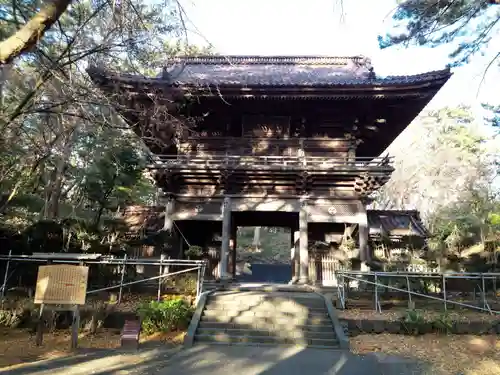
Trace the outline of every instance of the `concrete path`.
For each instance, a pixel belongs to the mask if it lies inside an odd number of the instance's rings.
[[[313,375],[425,375],[432,373],[423,371],[411,361],[404,361],[378,357],[374,355],[359,356],[343,351],[308,349],[296,347],[256,347],[248,346],[196,345],[191,348],[175,352],[158,349],[136,353],[97,352],[51,361],[46,361],[9,371],[0,371],[0,374],[24,375],[166,375],[302,375],[306,373]]]

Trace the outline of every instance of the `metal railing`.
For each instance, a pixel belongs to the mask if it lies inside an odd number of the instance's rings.
[[[378,312],[382,312],[380,301],[380,297],[378,289],[381,288],[406,293],[410,304],[412,301],[412,296],[416,296],[443,302],[444,311],[447,311],[447,304],[450,304],[490,313],[491,314],[500,314],[500,311],[492,310],[488,302],[486,295],[486,280],[493,280],[493,285],[494,293],[496,293],[496,282],[500,277],[500,273],[469,273],[465,272],[455,273],[420,273],[398,272],[374,272],[352,271],[336,271],[338,295],[342,308],[345,308],[346,295],[344,286],[346,279],[360,283],[359,282],[374,286],[374,309]],[[482,301],[482,307],[452,300],[448,298],[446,284],[447,279],[474,279],[482,281],[479,287]],[[410,278],[429,279],[440,279],[442,283],[442,297],[411,291]],[[393,278],[406,278],[406,289],[384,284],[379,281],[382,277]],[[373,281],[367,280],[366,276],[373,277]]]
[[[0,300],[4,300],[7,289],[7,285],[9,278],[9,273],[12,262],[22,262],[62,264],[76,264],[87,265],[94,264],[116,266],[120,267],[120,283],[115,285],[87,291],[87,295],[114,289],[119,289],[118,304],[122,300],[123,287],[158,280],[157,300],[161,300],[161,282],[170,277],[188,272],[197,271],[196,299],[198,298],[202,290],[206,265],[206,260],[165,259],[164,257],[156,258],[134,258],[125,256],[121,258],[113,256],[105,256],[87,257],[83,253],[81,259],[73,259],[64,257],[64,253],[58,254],[57,253],[50,257],[38,255],[12,255],[10,251],[8,255],[0,255],[0,261],[6,261],[5,271],[2,284],[0,287]],[[125,274],[127,266],[159,266],[159,275],[143,279],[125,282]],[[179,271],[171,272],[164,272],[170,266],[182,266],[187,268]]]
[[[394,157],[378,157],[374,158],[366,157],[358,157],[350,159],[337,157],[309,156],[256,156],[222,155],[212,154],[204,157],[199,155],[179,155],[175,156],[165,155],[156,155],[152,157],[153,163],[147,166],[150,168],[177,167],[198,169],[227,167],[238,168],[283,169],[283,168],[296,169],[311,169],[326,170],[330,169],[341,170],[353,170],[360,171],[378,169],[382,171],[393,170],[392,166],[394,161]]]

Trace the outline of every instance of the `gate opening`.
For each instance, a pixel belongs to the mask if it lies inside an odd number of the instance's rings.
[[[257,227],[243,226],[237,228],[236,271],[236,277],[238,281],[247,282],[282,283],[288,283],[292,278],[291,249],[292,245],[290,228],[282,227],[273,227],[263,226]]]

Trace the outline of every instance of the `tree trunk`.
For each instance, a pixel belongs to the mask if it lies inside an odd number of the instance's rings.
[[[50,219],[56,219],[59,214],[59,206],[61,198],[62,193],[63,183],[65,179],[65,174],[69,161],[71,154],[74,138],[75,129],[73,127],[67,137],[65,137],[65,142],[62,154],[56,164],[55,177],[54,181],[52,181],[52,186],[50,198],[49,205],[48,215]],[[60,121],[64,121],[61,117]]]
[[[0,65],[4,65],[9,63],[19,56],[28,51],[42,38],[45,33],[61,16],[65,11],[71,2],[71,0],[55,0],[43,8],[36,14],[32,17],[33,18],[14,34],[0,43]]]
[[[76,128],[76,124],[67,124],[63,115],[59,114],[50,114],[46,116],[47,126],[50,126],[56,130],[55,138],[59,141],[54,144],[54,148],[52,151],[56,156],[55,167],[51,174],[45,190],[45,206],[43,214],[43,218],[53,220],[57,219],[59,214],[59,209],[63,186],[65,179],[65,172],[67,168],[75,140]]]

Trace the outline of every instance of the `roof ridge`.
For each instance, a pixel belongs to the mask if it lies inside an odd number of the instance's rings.
[[[444,69],[440,69],[424,72],[412,74],[400,75],[402,74],[396,75],[389,75],[381,77],[379,78],[386,79],[401,79],[407,77],[411,77],[415,78],[424,77],[431,75],[447,73],[451,73],[451,71],[450,67],[445,67]]]
[[[371,60],[367,57],[361,55],[355,56],[343,56],[299,55],[291,56],[275,55],[271,56],[253,55],[199,55],[197,56],[179,56],[172,59],[172,63],[182,63],[192,65],[202,64],[206,65],[213,64],[221,64],[225,65],[240,64],[258,65],[265,64],[291,64],[320,65],[345,65],[347,62],[352,61],[361,65],[371,65]]]

